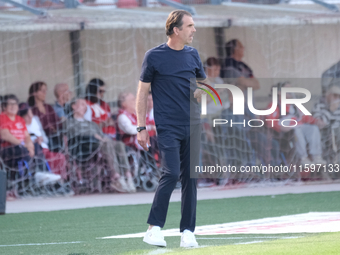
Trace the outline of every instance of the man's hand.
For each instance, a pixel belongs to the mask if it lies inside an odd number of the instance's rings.
[[[200,104],[201,101],[201,97],[203,94],[207,94],[206,92],[201,89],[199,89],[199,88],[195,90],[194,95],[194,99],[195,97]]]
[[[37,137],[36,141],[40,146],[43,141],[43,137],[41,136],[39,137]]]
[[[34,146],[35,145],[31,144],[26,145],[25,143],[25,146],[29,153],[29,155],[32,159],[34,157],[35,153],[34,148]]]
[[[150,138],[148,133],[147,130],[143,130],[137,133],[137,137],[138,143],[142,146],[144,150],[148,151],[149,150],[148,146],[150,146]]]
[[[326,125],[326,124],[323,120],[319,119],[317,119],[315,123],[319,128],[319,129],[323,129]]]

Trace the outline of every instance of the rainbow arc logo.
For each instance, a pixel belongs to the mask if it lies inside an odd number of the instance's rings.
[[[222,102],[220,97],[216,90],[211,86],[207,84],[201,82],[197,82],[200,84],[205,86],[215,93],[218,98],[221,105],[222,107]],[[206,89],[199,87],[197,88],[200,89],[206,92],[213,100],[215,104],[216,106],[217,104],[217,103],[212,93]]]

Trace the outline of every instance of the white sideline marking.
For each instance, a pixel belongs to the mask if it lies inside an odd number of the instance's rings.
[[[235,222],[220,224],[208,225],[196,227],[195,231],[195,235],[215,235],[238,234],[274,234],[297,233],[310,233],[333,232],[340,232],[340,212],[310,212],[306,213],[276,217],[271,217],[253,220]],[[103,237],[99,239],[122,238],[140,238],[144,236],[145,232],[131,234]],[[162,230],[163,236],[180,236],[181,234],[178,229],[170,229],[166,230]]]
[[[245,242],[239,243],[235,243],[235,245],[246,244],[260,243],[265,242],[263,241],[252,241],[250,242]]]
[[[66,242],[50,243],[34,243],[24,244],[20,244],[4,245],[0,245],[0,247],[9,247],[26,246],[37,246],[46,245],[63,244],[67,244],[82,243],[82,241],[76,241],[74,242]]]
[[[171,249],[157,249],[152,251],[151,250],[148,254],[147,252],[148,255],[153,255],[164,254],[169,252],[173,252],[172,251]]]
[[[221,240],[225,240],[242,239],[248,239],[246,238],[251,239],[284,239],[299,238],[304,236],[298,236],[284,237],[278,236],[268,237],[270,236],[264,237],[259,236],[255,236],[253,237],[234,237],[218,238],[196,238],[198,241],[198,239],[205,240],[203,239],[208,240],[212,239]]]

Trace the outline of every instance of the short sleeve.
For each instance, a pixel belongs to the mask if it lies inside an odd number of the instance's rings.
[[[200,78],[205,79],[206,77],[206,75],[204,71],[203,65],[201,61],[198,53],[196,49],[196,55],[198,56],[196,56],[198,63],[198,68],[196,70],[196,78]]]
[[[147,52],[146,52],[142,65],[141,73],[140,77],[140,81],[148,83],[152,81],[154,77],[154,69],[153,64],[151,60],[151,52],[149,51]]]
[[[244,76],[240,71],[235,68],[231,66],[230,66],[224,69],[224,77],[227,78],[238,78]]]

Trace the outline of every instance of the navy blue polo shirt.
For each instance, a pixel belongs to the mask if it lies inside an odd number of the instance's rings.
[[[173,50],[165,43],[146,52],[143,62],[140,80],[147,83],[151,82],[151,88],[154,105],[154,116],[156,125],[160,124],[175,125],[187,125],[200,123],[200,107],[196,99],[193,98],[193,94],[197,87],[196,82],[190,82],[197,78],[206,78],[200,57],[196,49],[192,47],[186,46],[181,50]]]

